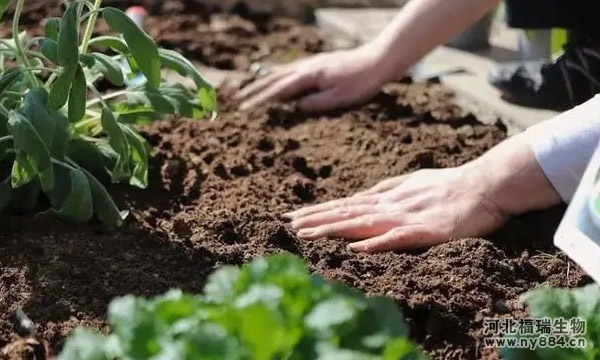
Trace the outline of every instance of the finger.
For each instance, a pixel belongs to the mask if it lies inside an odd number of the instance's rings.
[[[246,101],[241,105],[241,109],[247,109],[266,102],[277,99],[278,100],[284,100],[290,98],[299,93],[312,88],[316,87],[316,75],[313,73],[293,73],[278,80],[270,86],[260,92],[253,97]]]
[[[313,94],[309,95],[299,101],[298,106],[302,111],[309,112],[322,112],[343,106],[344,99],[343,97],[343,93],[339,91],[339,88],[335,87]]]
[[[355,205],[361,205],[376,204],[379,200],[375,197],[369,197],[355,198],[351,197],[349,198],[339,199],[299,209],[282,215],[285,218],[293,220],[313,214],[334,209],[340,207],[345,207]]]
[[[313,240],[327,236],[338,237],[349,239],[363,239],[378,236],[385,233],[395,227],[404,225],[400,213],[385,213],[383,214],[373,214],[360,216],[352,219],[305,229],[300,230],[297,234],[299,238],[306,240]]]
[[[357,252],[364,252],[371,253],[392,251],[414,249],[434,245],[449,240],[436,233],[431,231],[425,225],[410,225],[408,226],[396,227],[391,229],[382,235],[376,236],[369,239],[353,243],[349,245],[350,249]]]
[[[359,192],[355,195],[363,196],[364,195],[370,195],[382,193],[390,190],[400,185],[406,180],[406,176],[398,176],[391,178],[387,179],[380,182],[374,186],[364,191]]]
[[[291,225],[292,229],[297,230],[305,228],[310,228],[322,225],[348,220],[363,215],[374,214],[382,210],[377,205],[363,205],[341,206],[331,210],[305,216],[292,221]]]
[[[278,71],[268,75],[261,79],[257,80],[243,88],[234,95],[234,100],[244,100],[249,98],[257,93],[261,92],[266,88],[270,86],[278,80],[285,76],[289,75],[292,72],[283,70],[285,71]]]

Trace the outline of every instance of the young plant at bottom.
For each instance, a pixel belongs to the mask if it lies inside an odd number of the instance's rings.
[[[505,360],[595,360],[600,359],[600,288],[596,283],[579,289],[561,289],[546,287],[531,291],[523,295],[522,299],[527,306],[534,322],[532,331],[525,329],[523,324],[519,329],[517,336],[510,336],[511,340],[517,339],[521,344],[517,346],[503,348],[500,352]]]
[[[89,221],[95,214],[106,226],[113,227],[121,225],[126,214],[118,209],[101,182],[126,183],[144,189],[148,184],[148,159],[151,154],[151,147],[132,125],[159,119],[172,114],[195,119],[210,115],[213,120],[217,111],[215,91],[191,63],[177,52],[158,48],[153,40],[124,13],[116,8],[100,8],[102,0],[66,2],[66,9],[62,17],[46,19],[45,36],[28,38],[25,32],[19,34],[19,21],[25,0],[17,0],[13,20],[13,39],[0,39],[0,209],[33,210],[44,194],[53,212],[65,219],[82,222]],[[192,90],[178,83],[167,83],[160,74],[164,66],[193,80],[196,87]],[[98,16],[102,16],[115,36],[92,36]],[[116,91],[102,94],[96,86],[101,79],[108,81]],[[127,80],[138,73],[144,74],[144,83],[126,86]],[[0,0],[0,17],[11,1]],[[89,49],[110,49],[110,55]],[[4,67],[8,59],[17,66]],[[122,62],[127,63],[128,71],[123,70]]]
[[[254,261],[242,268],[223,267],[211,275],[201,297],[174,291],[152,299],[146,299],[129,296],[117,298],[109,305],[109,321],[112,331],[108,337],[84,328],[76,329],[64,346],[57,360],[173,359],[256,360],[284,359],[295,360],[422,360],[427,359],[407,337],[408,331],[401,312],[391,299],[380,297],[368,297],[356,290],[339,283],[331,283],[318,276],[311,276],[305,264],[300,260],[289,255],[274,255]]]

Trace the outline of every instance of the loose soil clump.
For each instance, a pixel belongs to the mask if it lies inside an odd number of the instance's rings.
[[[564,211],[563,206],[513,219],[488,239],[461,239],[422,251],[369,255],[349,253],[344,239],[324,239],[312,242],[299,241],[278,217],[281,213],[303,206],[353,194],[386,178],[423,169],[456,166],[472,160],[506,138],[506,129],[500,124],[483,124],[454,104],[454,96],[441,85],[400,83],[387,85],[372,101],[365,105],[317,116],[302,114],[291,104],[272,104],[246,112],[238,111],[229,89],[220,90],[221,115],[215,122],[172,119],[143,128],[143,134],[158,151],[150,164],[150,188],[145,190],[116,186],[110,189],[121,207],[131,209],[131,216],[125,227],[117,232],[107,232],[97,224],[75,224],[60,222],[48,214],[2,217],[0,240],[0,349],[14,349],[21,354],[32,353],[18,337],[13,314],[19,307],[38,324],[40,337],[56,350],[75,327],[85,325],[108,333],[105,317],[108,303],[115,297],[126,294],[154,296],[174,287],[199,294],[209,274],[223,264],[241,265],[256,257],[285,251],[299,255],[309,263],[311,269],[331,279],[342,281],[371,294],[388,295],[404,309],[413,339],[435,359],[496,359],[497,355],[481,346],[483,318],[498,316],[523,316],[525,312],[518,302],[518,295],[539,285],[581,286],[590,280],[552,244],[552,236]],[[184,46],[189,55],[204,49],[173,42],[173,47]],[[12,353],[1,355],[11,359],[19,357]]]

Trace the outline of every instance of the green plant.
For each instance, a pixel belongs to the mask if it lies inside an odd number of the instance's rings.
[[[557,345],[547,344],[533,349],[512,347],[501,349],[501,355],[508,360],[569,360],[582,359],[589,360],[600,359],[600,287],[594,284],[578,289],[561,289],[546,287],[532,291],[522,295],[522,301],[528,306],[532,319],[548,319],[552,320],[563,319],[569,323],[572,319],[583,320],[580,324],[584,324],[573,334],[561,336],[554,334],[549,336],[554,339]],[[578,338],[585,338],[586,348],[581,348],[580,343],[569,339]],[[546,336],[538,333],[527,337],[534,341],[541,336]],[[513,337],[522,338],[527,336],[520,335]],[[568,332],[574,330],[567,328]]]
[[[191,118],[200,118],[210,113],[213,120],[216,113],[216,93],[191,63],[177,52],[158,48],[153,40],[119,9],[100,7],[102,1],[65,1],[66,9],[62,17],[46,19],[45,37],[27,37],[25,32],[19,33],[19,19],[23,10],[24,0],[17,0],[13,20],[13,39],[0,39],[0,209],[33,210],[44,193],[53,212],[68,220],[86,222],[95,215],[108,227],[120,226],[126,214],[118,210],[102,182],[125,183],[144,189],[148,183],[148,158],[151,154],[151,147],[132,125],[154,120],[170,114],[177,114]],[[167,67],[194,80],[197,88],[193,91],[180,84],[168,83],[161,78],[161,67]],[[96,21],[100,14],[116,36],[92,36]],[[143,73],[146,81],[141,85],[124,87],[126,78],[137,72]],[[117,91],[101,94],[96,86],[100,79],[106,79]],[[10,0],[0,0],[0,16],[7,10]],[[124,58],[128,63],[132,73],[126,73],[118,62]],[[112,55],[88,50],[93,49],[109,49]],[[8,60],[18,65],[10,67],[5,65]]]
[[[68,339],[58,360],[157,359],[247,359],[266,360],[270,359],[393,360],[425,358],[407,338],[407,330],[400,311],[391,299],[379,297],[368,297],[341,284],[325,282],[320,276],[311,276],[305,264],[291,255],[275,255],[254,261],[243,268],[223,267],[210,276],[202,296],[194,296],[177,291],[149,300],[128,296],[115,299],[109,306],[109,322],[113,332],[108,337],[86,329],[77,329]]]

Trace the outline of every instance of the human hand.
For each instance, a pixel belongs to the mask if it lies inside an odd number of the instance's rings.
[[[400,250],[430,246],[454,239],[486,235],[501,226],[509,215],[499,207],[496,200],[487,195],[489,189],[481,168],[470,166],[446,169],[435,169],[421,170],[414,173],[385,180],[372,188],[348,198],[336,200],[305,208],[282,215],[291,221],[291,227],[302,240],[314,240],[327,236],[346,238],[353,241],[362,240],[348,245],[352,250],[360,252],[378,252]]]
[[[245,109],[259,105],[269,101],[283,101],[291,99],[300,94],[309,91],[313,93],[300,99],[298,105],[301,110],[309,112],[319,112],[356,104],[368,100],[378,92],[382,84],[389,79],[390,75],[385,66],[378,66],[381,62],[381,55],[369,46],[364,46],[357,49],[338,51],[316,55],[290,64],[274,68],[270,74],[249,85],[236,94],[236,99],[243,101],[240,109]]]

